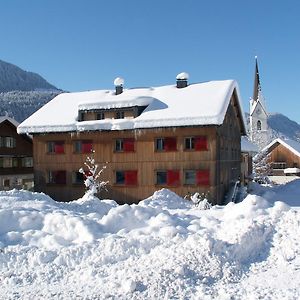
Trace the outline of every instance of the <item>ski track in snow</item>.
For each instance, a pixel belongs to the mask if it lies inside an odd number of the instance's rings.
[[[25,191],[16,191],[0,192],[0,299],[300,299],[300,249],[299,240],[300,215],[297,207],[291,208],[285,203],[277,201],[276,194],[282,199],[290,199],[295,206],[295,192],[300,185],[300,180],[285,186],[271,189],[253,185],[253,192],[243,202],[236,204],[231,203],[224,207],[214,207],[209,210],[200,210],[170,191],[165,189],[158,191],[151,197],[135,205],[118,206],[113,200],[99,200],[93,197],[80,199],[69,203],[58,203],[42,193],[32,193]]]

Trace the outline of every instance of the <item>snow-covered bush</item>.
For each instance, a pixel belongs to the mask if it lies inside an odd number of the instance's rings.
[[[267,176],[271,175],[272,167],[271,169],[270,157],[270,153],[269,155],[267,151],[261,151],[253,157],[253,169],[254,181],[258,182],[259,183],[266,184],[270,183],[269,177]]]
[[[84,182],[86,188],[86,192],[85,195],[89,196],[93,196],[99,192],[103,189],[106,189],[106,185],[110,182],[108,181],[102,181],[100,178],[103,172],[106,168],[106,165],[102,166],[102,168],[98,170],[98,164],[95,163],[94,155],[95,151],[93,149],[90,157],[88,155],[84,164],[87,169],[88,170],[84,170],[84,168],[80,168],[78,172],[82,173],[85,179]]]
[[[201,194],[197,192],[190,196],[191,201],[193,202],[194,206],[200,209],[201,210],[206,210],[211,208],[212,206],[212,205],[207,198],[207,194],[203,193]]]

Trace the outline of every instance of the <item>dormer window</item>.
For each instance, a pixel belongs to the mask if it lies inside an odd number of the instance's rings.
[[[115,115],[115,118],[118,119],[124,119],[125,117],[125,112],[123,111],[117,111]]]
[[[96,115],[97,120],[101,120],[105,119],[105,115],[104,112],[98,112]]]

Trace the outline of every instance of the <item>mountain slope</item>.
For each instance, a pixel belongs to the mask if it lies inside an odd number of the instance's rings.
[[[272,130],[274,136],[277,137],[287,137],[294,140],[299,141],[300,141],[300,125],[296,122],[289,119],[289,118],[282,114],[278,113],[272,113],[268,118],[268,124],[269,126]]]
[[[46,90],[57,90],[57,88],[49,83],[43,78],[39,75],[35,73],[25,71],[18,67],[12,64],[0,60],[0,92],[7,92],[16,90],[23,91]]]
[[[48,91],[12,91],[4,93],[0,93],[0,116],[8,115],[8,116],[13,118],[19,122],[21,122],[27,118],[36,111],[52,99],[62,91],[55,90]]]

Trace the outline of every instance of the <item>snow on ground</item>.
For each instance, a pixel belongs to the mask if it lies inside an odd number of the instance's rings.
[[[287,205],[300,206],[300,179],[286,185],[273,188],[252,185],[251,192],[243,202],[236,204],[230,203],[224,207],[216,206],[209,210],[200,210],[170,191],[165,189],[155,192],[153,196],[135,205],[118,205],[112,200],[99,200],[95,198],[81,199],[68,203],[57,203],[45,194],[14,190],[0,193],[0,299],[217,299],[300,299],[300,293],[300,215],[297,207],[291,208]]]

